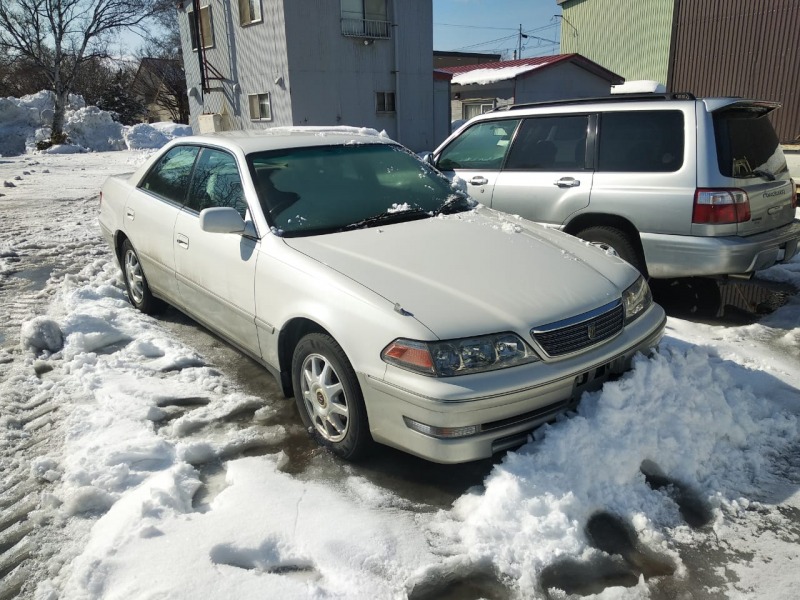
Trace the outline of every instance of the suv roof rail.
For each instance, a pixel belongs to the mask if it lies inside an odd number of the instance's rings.
[[[614,102],[653,101],[676,100],[695,100],[696,98],[691,92],[676,92],[674,93],[642,93],[616,94],[607,96],[545,101],[538,102],[514,104],[495,108],[492,112],[506,111],[544,106],[565,105]]]

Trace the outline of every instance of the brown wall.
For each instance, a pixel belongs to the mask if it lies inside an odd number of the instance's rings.
[[[791,142],[800,138],[800,0],[676,0],[673,54],[668,84],[669,91],[691,91],[697,96],[737,96],[780,101],[784,105],[771,117],[782,142]]]

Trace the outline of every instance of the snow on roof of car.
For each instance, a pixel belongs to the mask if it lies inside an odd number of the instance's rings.
[[[379,132],[373,128],[342,126],[290,126],[256,130],[241,130],[210,133],[181,139],[181,143],[211,143],[229,147],[238,147],[245,153],[257,152],[284,148],[350,144],[377,143],[396,143],[383,131]]]

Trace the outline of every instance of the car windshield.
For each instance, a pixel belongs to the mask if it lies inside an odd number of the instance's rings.
[[[299,236],[319,234],[430,217],[440,213],[457,212],[470,208],[471,204],[466,196],[454,190],[446,178],[403,148],[386,143],[299,148],[255,153],[247,157],[262,209],[271,226],[285,236]]]

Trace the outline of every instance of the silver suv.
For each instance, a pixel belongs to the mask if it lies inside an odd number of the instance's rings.
[[[652,278],[751,274],[796,255],[800,233],[800,221],[796,220],[797,190],[768,115],[781,105],[773,102],[727,98],[698,99],[686,93],[631,95],[511,106],[472,119],[453,133],[432,155],[429,161],[451,178],[455,175],[466,181],[469,194],[484,205],[554,227],[609,248]]]

